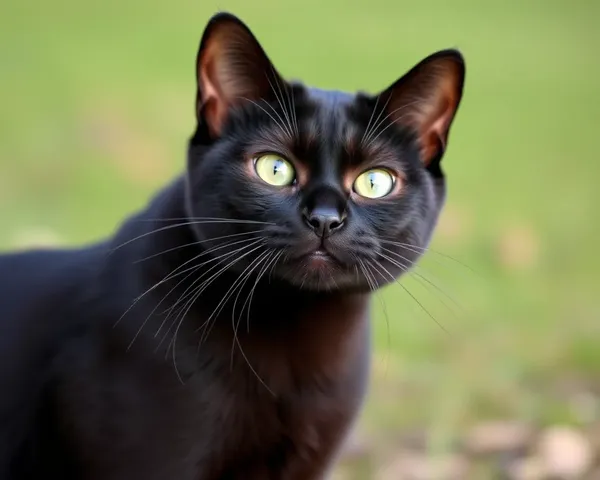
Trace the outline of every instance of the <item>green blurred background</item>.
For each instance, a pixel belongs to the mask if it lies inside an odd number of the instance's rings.
[[[391,473],[397,452],[406,448],[406,434],[417,437],[428,455],[444,455],[475,426],[491,420],[537,426],[566,425],[586,433],[599,422],[600,364],[600,255],[598,251],[600,162],[596,154],[600,111],[600,27],[600,2],[539,0],[494,2],[460,1],[272,1],[106,0],[102,2],[2,0],[0,8],[0,248],[5,249],[38,245],[81,244],[110,234],[125,216],[143,206],[153,193],[183,168],[186,144],[194,124],[194,62],[200,35],[210,15],[221,8],[236,13],[249,24],[282,74],[325,88],[376,91],[386,86],[423,57],[441,48],[459,47],[468,61],[466,87],[444,162],[449,181],[449,198],[430,252],[413,275],[402,282],[424,309],[399,286],[388,287],[376,302],[376,346],[371,393],[354,440],[354,452],[346,461],[348,478],[402,478]],[[467,478],[496,478],[494,462],[482,462]]]

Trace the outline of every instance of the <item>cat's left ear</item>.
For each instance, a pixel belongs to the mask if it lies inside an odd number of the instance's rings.
[[[446,148],[450,127],[457,111],[462,96],[465,74],[465,63],[462,54],[456,50],[451,49],[438,52],[424,59],[380,95],[379,104],[386,104],[386,112],[391,122],[408,129],[417,135],[422,163],[428,167],[439,162]]]
[[[197,57],[197,102],[196,109],[199,122],[205,123],[212,137],[218,137],[232,108],[244,102],[258,102],[262,100],[271,100],[274,93],[273,88],[283,88],[286,84],[277,72],[261,46],[248,27],[237,16],[224,12],[215,15],[210,19],[202,37]]]

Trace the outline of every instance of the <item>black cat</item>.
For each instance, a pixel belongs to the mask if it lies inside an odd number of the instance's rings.
[[[325,479],[363,403],[369,368],[369,304],[372,291],[395,280],[416,262],[427,246],[444,201],[445,185],[440,163],[462,94],[465,69],[461,53],[446,49],[427,58],[377,96],[312,89],[282,79],[248,28],[236,17],[223,13],[213,16],[204,32],[197,58],[197,128],[190,142],[186,172],[108,239],[85,248],[20,252],[0,256],[0,475],[3,480],[46,479],[150,480]]]

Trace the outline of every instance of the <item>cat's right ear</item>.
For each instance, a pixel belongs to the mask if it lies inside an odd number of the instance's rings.
[[[285,84],[275,69],[257,40],[246,25],[234,15],[227,13],[218,13],[209,20],[201,41],[197,57],[197,89],[196,110],[199,123],[205,123],[212,138],[218,138],[232,108],[244,102],[257,102],[262,99],[270,100],[274,93],[273,89]]]

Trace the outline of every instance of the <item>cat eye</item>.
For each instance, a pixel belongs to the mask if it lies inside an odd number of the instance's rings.
[[[354,189],[356,193],[363,197],[373,199],[384,197],[392,191],[395,183],[395,178],[388,170],[376,168],[368,170],[360,174],[356,179],[354,183]]]
[[[295,171],[291,163],[280,155],[274,154],[264,154],[255,158],[255,169],[259,177],[267,183],[274,186],[281,187],[292,185],[295,179]]]

